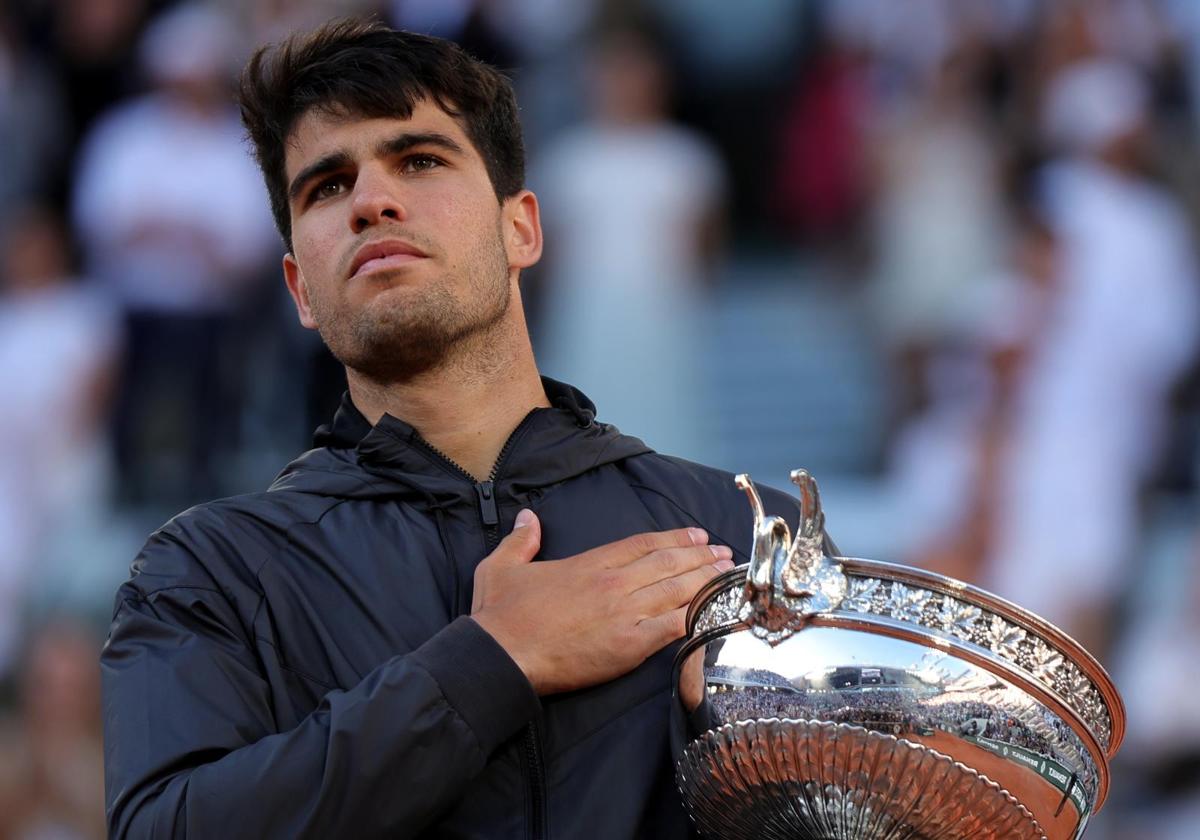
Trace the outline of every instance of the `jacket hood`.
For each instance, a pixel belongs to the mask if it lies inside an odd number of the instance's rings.
[[[292,491],[347,498],[423,496],[430,500],[448,500],[474,492],[475,480],[430,446],[410,424],[386,414],[373,427],[355,406],[347,391],[331,423],[318,428],[313,440],[316,447],[290,463],[270,486],[271,491]],[[513,497],[572,478],[596,467],[653,451],[638,438],[621,434],[616,427],[595,421],[596,406],[576,388],[543,376],[542,382],[551,407],[533,409],[508,438],[492,474],[498,491]]]

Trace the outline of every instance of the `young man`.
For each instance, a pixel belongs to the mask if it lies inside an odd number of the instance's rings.
[[[734,559],[730,547],[750,542],[750,514],[730,475],[664,456],[594,419],[594,408],[578,390],[538,377],[522,313],[518,274],[539,259],[542,245],[537,198],[523,187],[523,151],[512,90],[503,77],[446,42],[363,23],[339,22],[255,56],[242,78],[241,105],[285,243],[284,276],[303,324],[317,330],[348,371],[349,393],[313,449],[289,466],[267,492],[201,505],[175,518],[151,537],[121,590],[103,658],[108,818],[112,837],[682,837],[690,830],[675,787],[668,732],[673,710],[669,667],[691,597]],[[780,493],[767,501],[795,522],[796,506]]]

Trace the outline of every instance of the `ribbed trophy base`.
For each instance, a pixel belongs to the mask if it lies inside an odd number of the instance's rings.
[[[1044,840],[1043,831],[1030,812],[1007,792],[979,773],[933,750],[896,737],[844,724],[772,719],[727,724],[700,737],[687,747],[677,769],[677,781],[694,820],[705,837],[754,840]]]

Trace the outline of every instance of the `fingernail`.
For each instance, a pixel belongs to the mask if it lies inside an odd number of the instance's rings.
[[[708,547],[712,554],[719,559],[728,559],[732,557],[732,551],[728,546],[718,545],[709,545]]]
[[[729,571],[731,569],[735,566],[734,562],[730,559],[722,559],[713,564],[718,571],[723,572]]]
[[[514,524],[514,530],[516,530],[527,526],[531,524],[534,518],[534,514],[528,509],[522,509],[517,515]]]
[[[688,533],[693,545],[701,545],[708,541],[708,535],[703,529],[697,528],[689,528]]]

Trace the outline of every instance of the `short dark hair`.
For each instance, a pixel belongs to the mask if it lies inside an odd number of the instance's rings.
[[[451,41],[391,29],[378,21],[349,18],[331,21],[311,32],[293,35],[281,44],[262,47],[255,52],[241,75],[238,94],[242,118],[265,181],[276,225],[289,251],[292,245],[285,165],[286,143],[298,120],[314,109],[337,115],[409,118],[417,102],[430,101],[458,120],[482,157],[498,200],[502,201],[523,189],[525,172],[524,148],[514,92],[508,79],[496,69],[476,59]]]

